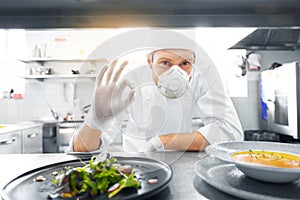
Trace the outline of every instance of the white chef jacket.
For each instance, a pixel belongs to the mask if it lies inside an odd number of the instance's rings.
[[[123,131],[123,146],[126,151],[141,152],[145,150],[147,141],[154,136],[175,133],[187,133],[197,131],[203,135],[210,144],[222,141],[234,141],[243,139],[242,128],[235,109],[230,98],[226,93],[221,81],[217,77],[212,69],[208,67],[205,72],[205,76],[197,69],[192,70],[192,77],[190,81],[190,87],[185,95],[177,99],[168,99],[161,94],[152,80],[151,71],[142,75],[143,83],[136,92],[135,99],[128,111],[129,115],[129,119],[125,131]],[[204,125],[197,130],[193,130],[192,121],[196,118],[200,118]]]
[[[234,141],[243,140],[242,128],[235,109],[230,98],[226,93],[221,81],[215,73],[214,69],[210,67],[206,67],[205,71],[201,73],[198,69],[193,69],[189,88],[186,94],[177,99],[169,99],[163,96],[159,91],[153,81],[150,68],[145,67],[142,71],[138,70],[131,73],[131,80],[138,86],[135,93],[135,99],[128,109],[128,112],[118,117],[118,122],[122,119],[127,118],[125,125],[125,129],[116,126],[117,122],[113,124],[111,129],[103,133],[101,139],[104,145],[111,143],[116,134],[122,133],[122,139],[124,150],[132,152],[143,152],[146,148],[146,142],[154,136],[175,133],[177,134],[197,131],[203,135],[210,144],[223,141]],[[192,130],[192,119],[199,118],[203,121],[203,126],[196,130]],[[69,151],[73,151],[73,138],[70,143]],[[102,145],[98,151],[104,149]]]

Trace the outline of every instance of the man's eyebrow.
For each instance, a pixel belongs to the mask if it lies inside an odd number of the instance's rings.
[[[192,60],[193,62],[194,58],[182,58],[185,60]]]
[[[172,59],[165,57],[161,57],[157,59],[158,61],[161,60],[168,60],[168,61],[172,60]]]
[[[169,60],[167,61],[174,60],[167,57],[161,57],[156,60]],[[187,61],[191,60],[192,61],[195,59],[193,58],[181,58],[182,60]]]

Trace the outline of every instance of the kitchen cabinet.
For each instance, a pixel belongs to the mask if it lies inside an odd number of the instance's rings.
[[[42,126],[39,127],[31,128],[23,130],[22,133],[22,153],[42,153],[43,151],[43,133]]]
[[[43,151],[43,144],[42,140],[43,134],[42,124],[40,123],[33,123],[31,122],[27,123],[23,122],[25,123],[15,124],[11,124],[3,125],[3,127],[5,127],[0,129],[0,154],[24,153],[42,153]]]
[[[20,131],[13,131],[15,132],[10,132],[3,134],[0,135],[0,153],[3,154],[21,153],[22,153],[22,138],[21,136],[22,132]]]

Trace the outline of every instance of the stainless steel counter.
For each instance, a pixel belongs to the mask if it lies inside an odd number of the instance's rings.
[[[202,193],[202,192],[209,196],[215,192],[215,189],[211,188],[200,180],[196,175],[194,170],[195,164],[199,159],[203,158],[206,154],[202,152],[169,152],[165,153],[154,153],[147,157],[151,158],[151,157],[168,163],[172,167],[173,173],[173,177],[167,188],[151,199],[177,200],[186,199],[208,199]],[[61,153],[59,154],[9,154],[11,155],[4,154],[0,155],[1,164],[0,177],[0,185],[1,191],[7,182],[19,175],[27,171],[46,165],[58,162],[69,160],[78,159],[75,157]],[[125,156],[134,157],[141,156],[145,157],[145,155],[139,154],[131,154],[123,152],[120,149],[116,148],[110,151],[113,156]],[[219,192],[219,194],[224,195],[227,197],[224,193]],[[204,191],[201,190],[204,188],[208,189]],[[208,198],[212,200],[212,195]]]
[[[0,134],[4,134],[8,133],[22,130],[27,129],[33,128],[37,127],[42,126],[42,123],[27,121],[23,121],[25,122],[20,122],[12,124],[0,124],[2,128],[0,128]]]

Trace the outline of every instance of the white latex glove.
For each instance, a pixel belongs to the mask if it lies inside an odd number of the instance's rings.
[[[114,60],[110,66],[105,66],[103,70],[100,72],[98,77],[96,81],[95,91],[92,103],[91,108],[88,114],[85,122],[92,128],[104,131],[111,125],[111,120],[127,108],[132,102],[134,98],[134,91],[131,87],[128,81],[125,79],[119,84],[117,84],[121,73],[126,66],[128,65],[128,61],[123,62],[120,67],[116,68],[117,60]],[[127,87],[129,91],[124,99],[122,99],[124,91],[125,91]]]
[[[156,136],[152,137],[148,142],[147,140],[146,147],[146,151],[148,152],[163,151],[164,149],[164,147],[159,137],[160,136]]]

